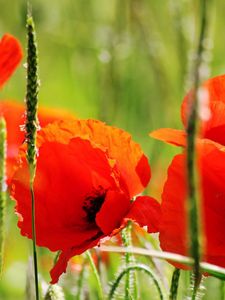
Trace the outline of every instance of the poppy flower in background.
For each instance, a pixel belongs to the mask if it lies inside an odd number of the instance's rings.
[[[25,133],[23,129],[25,122],[25,103],[20,103],[13,101],[0,100],[0,115],[4,117],[6,122],[7,132],[7,178],[10,180],[14,170],[15,166],[19,148],[25,139]],[[41,128],[52,122],[62,119],[71,119],[74,117],[69,113],[63,110],[48,108],[40,107],[38,114],[38,120]]]
[[[19,42],[16,38],[9,34],[5,34],[0,41],[0,90],[4,84],[9,78],[12,74],[20,62],[22,58],[22,50],[21,46]]]
[[[202,240],[202,260],[225,268],[225,187],[224,183],[225,177],[225,74],[208,80],[202,85],[201,91],[206,99],[201,99],[209,104],[204,109],[206,118],[200,119],[200,133],[196,140],[196,157],[199,176],[200,200],[200,223],[203,235]],[[186,211],[187,187],[186,164],[186,154],[185,151],[183,153],[175,156],[168,170],[168,175],[162,195],[162,222],[160,228],[160,243],[163,250],[180,254],[188,255],[189,241],[187,230],[188,221]],[[149,135],[155,138],[177,146],[186,147],[186,131],[165,128],[154,131]],[[187,123],[188,111],[188,100],[192,92],[190,92],[184,99],[181,109],[181,114],[184,127]],[[178,267],[185,268],[184,266],[177,264],[173,264]]]
[[[157,232],[160,218],[160,206],[156,200],[147,196],[138,196],[134,202],[133,197],[142,192],[150,180],[150,168],[146,157],[138,144],[133,141],[128,133],[122,130],[108,126],[97,120],[73,120],[56,122],[45,127],[38,133],[37,142],[38,151],[37,168],[34,187],[36,206],[36,228],[37,244],[48,248],[52,251],[61,250],[61,254],[51,272],[52,283],[56,283],[60,275],[66,271],[68,260],[75,255],[80,254],[86,250],[99,244],[101,239],[114,235],[125,226],[128,220],[132,220],[142,226],[148,226],[148,232]],[[31,206],[29,186],[29,172],[26,160],[23,156],[11,183],[11,193],[17,203],[16,210],[19,216],[18,226],[21,230],[21,234],[30,238],[32,237],[31,227]]]

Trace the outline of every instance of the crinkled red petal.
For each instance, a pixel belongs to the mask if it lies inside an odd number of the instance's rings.
[[[106,151],[110,159],[115,160],[118,169],[121,175],[121,186],[123,185],[125,189],[129,192],[131,198],[141,192],[148,183],[151,175],[150,168],[146,157],[138,144],[134,142],[128,133],[120,129],[109,126],[97,120],[75,120],[71,121],[59,122],[48,126],[40,133],[39,142],[41,143],[42,138],[50,140],[55,138],[55,134],[61,142],[66,142],[73,137],[80,137],[91,141],[101,148]]]

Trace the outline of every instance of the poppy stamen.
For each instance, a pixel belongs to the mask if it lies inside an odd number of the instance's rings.
[[[104,202],[106,195],[106,190],[104,190],[102,186],[98,186],[100,187],[87,196],[84,201],[83,207],[82,207],[86,214],[87,221],[91,223],[95,221],[96,214],[98,213],[101,208],[101,207]]]

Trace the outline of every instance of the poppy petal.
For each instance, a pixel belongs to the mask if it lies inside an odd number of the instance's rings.
[[[7,34],[5,34],[0,41],[0,89],[9,78],[22,59],[22,49],[17,39],[11,35]]]
[[[202,156],[200,163],[201,172],[202,198],[203,204],[202,206],[204,230],[206,238],[204,242],[206,250],[205,251],[205,259],[210,263],[225,267],[225,233],[224,229],[225,211],[225,189],[224,185],[225,175],[225,148],[220,148],[220,145],[212,144],[214,145],[207,145],[207,150],[203,149],[204,153]]]
[[[204,83],[203,86],[208,90],[210,102],[213,101],[220,101],[224,103],[225,103],[225,75],[221,75],[213,78],[211,78]]]
[[[4,117],[6,121],[7,131],[7,177],[9,181],[13,174],[16,163],[16,156],[17,158],[19,148],[25,139],[25,134],[23,129],[25,122],[25,103],[19,103],[14,101],[6,100],[2,100],[0,103],[0,115]],[[70,119],[74,118],[67,112],[59,110],[46,109],[40,106],[38,116],[39,122],[41,127],[45,126],[51,122],[61,119]]]
[[[56,134],[61,142],[65,142],[72,137],[79,137],[90,140],[103,150],[107,150],[108,157],[115,160],[119,171],[123,180],[123,184],[130,194],[130,198],[143,191],[144,187],[149,183],[151,173],[147,158],[144,154],[139,145],[132,140],[130,134],[120,129],[114,127],[108,126],[102,122],[95,120],[76,120],[72,121],[64,121],[49,125],[43,130],[39,138],[40,144],[43,137],[48,137],[49,139]]]
[[[156,130],[150,133],[149,135],[153,138],[157,139],[176,146],[182,146],[182,147],[186,146],[186,135],[185,131],[168,128],[161,128],[163,129]]]
[[[210,108],[211,110],[211,117],[208,121],[203,123],[202,126],[202,135],[203,137],[224,145],[225,145],[225,103],[220,101],[213,101]]]
[[[225,267],[225,234],[224,230],[225,210],[225,190],[224,186],[225,174],[225,149],[220,145],[208,140],[200,140],[197,146],[197,153],[200,181],[201,208],[202,228],[204,239],[202,247],[202,260],[224,267]],[[184,255],[188,255],[188,244],[187,223],[188,225],[186,210],[187,187],[186,172],[186,159],[185,154],[175,156],[168,170],[168,176],[162,196],[162,222],[160,228],[160,245],[163,250]],[[175,263],[177,267],[184,268],[186,267]]]
[[[148,196],[138,196],[134,202],[133,202],[129,211],[125,218],[125,220],[131,220],[137,223],[142,227],[147,226],[148,228],[148,232],[151,233],[157,232],[159,231],[159,227],[161,220],[161,209],[160,205],[155,199]]]
[[[222,75],[215,77],[208,80],[203,83],[202,86],[206,90],[208,94],[209,106],[211,106],[211,102],[212,102],[216,101],[225,103],[225,75]],[[188,104],[193,94],[193,91],[189,91],[185,97],[184,97],[181,108],[181,117],[184,125],[185,127],[187,123],[188,111]]]
[[[55,141],[43,143],[39,150],[39,154],[37,162],[37,168],[34,186],[36,203],[36,218],[37,244],[41,246],[45,246],[54,251],[61,249],[62,250],[78,245],[97,233],[99,229],[95,224],[91,222],[95,216],[94,211],[101,208],[101,200],[97,193],[106,191],[109,187],[117,189],[117,185],[114,176],[113,170],[106,155],[101,149],[93,148],[89,141],[78,138],[74,138],[67,144],[62,144]],[[22,215],[22,219],[19,220],[18,225],[21,229],[21,234],[31,238],[31,205],[29,187],[29,173],[27,164],[25,158],[22,164],[15,173],[11,184],[12,188],[11,193],[17,201],[17,206],[16,210],[18,214]],[[88,216],[89,208],[93,200],[100,201],[95,208],[90,207],[90,213]],[[83,205],[87,205],[86,211]],[[89,216],[91,221],[86,220]]]
[[[59,257],[56,263],[50,272],[51,278],[52,279],[50,283],[53,284],[57,283],[61,274],[65,273],[66,271],[67,266],[68,262],[73,256],[78,255],[91,248],[97,245],[103,236],[98,237],[97,235],[96,237],[86,242],[85,245],[82,245],[78,247],[71,248],[67,250],[62,252]]]
[[[163,190],[161,207],[162,213],[162,221],[160,227],[160,245],[163,250],[184,255],[187,255],[188,251],[187,240],[187,230],[186,232],[187,224],[185,202],[187,194],[186,178],[185,165],[185,158],[184,154],[180,154],[175,156],[171,164],[168,169],[168,177]]]
[[[114,191],[109,191],[103,204],[100,211],[97,213],[96,218],[96,222],[97,224],[106,235],[108,235],[112,233],[114,229],[119,228],[121,224],[121,221],[126,214],[130,206],[130,199],[124,194],[120,192]]]

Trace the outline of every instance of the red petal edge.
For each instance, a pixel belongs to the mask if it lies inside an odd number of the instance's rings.
[[[21,46],[19,42],[16,38],[9,34],[5,34],[1,40],[0,41],[0,89],[12,74],[21,60],[23,55]]]

